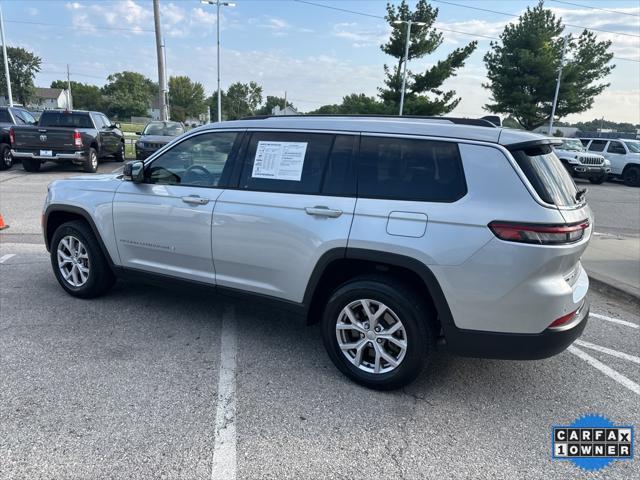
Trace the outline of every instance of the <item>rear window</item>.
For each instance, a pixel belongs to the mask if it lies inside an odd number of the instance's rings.
[[[90,118],[88,113],[51,112],[43,112],[39,122],[39,126],[46,127],[58,127],[81,128],[93,128]]]
[[[542,145],[512,152],[514,158],[542,200],[549,204],[560,206],[572,206],[579,203],[576,197],[578,192],[575,184],[565,168],[552,150],[549,145]]]
[[[358,195],[362,197],[433,202],[454,202],[463,197],[467,191],[466,183],[457,144],[449,142],[405,138],[385,137],[367,137],[362,137],[360,156],[358,164]]]

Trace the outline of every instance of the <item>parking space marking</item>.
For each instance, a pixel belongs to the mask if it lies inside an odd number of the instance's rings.
[[[6,254],[0,257],[0,264],[4,263],[5,262],[11,258],[17,255],[15,254]]]
[[[619,358],[635,363],[640,365],[640,357],[639,357],[615,350],[605,347],[604,347],[581,340],[576,340],[574,343],[583,347],[587,348]]]
[[[640,328],[640,326],[639,325],[634,323],[602,315],[593,313],[590,313],[589,316],[603,320],[631,327],[632,328]]]
[[[640,385],[634,382],[625,376],[614,370],[583,351],[572,345],[568,347],[568,351],[580,358],[609,377],[622,385],[640,397]]]
[[[232,306],[226,306],[223,314],[222,323],[219,376],[217,395],[217,402],[211,480],[235,480],[237,463],[236,456],[236,429],[235,425],[236,403],[236,374],[237,338],[235,312]]]

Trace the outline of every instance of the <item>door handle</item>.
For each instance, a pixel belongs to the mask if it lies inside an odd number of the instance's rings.
[[[305,211],[308,215],[328,217],[332,218],[336,218],[342,215],[342,210],[334,209],[330,209],[325,206],[316,206],[312,207],[305,207]]]
[[[191,195],[189,196],[181,197],[182,201],[189,204],[202,205],[208,204],[210,200],[208,198],[204,198],[196,195]]]

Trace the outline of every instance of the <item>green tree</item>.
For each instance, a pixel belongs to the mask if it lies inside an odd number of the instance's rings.
[[[387,4],[386,20],[392,28],[391,36],[387,43],[380,46],[383,52],[398,60],[394,68],[384,65],[385,77],[385,88],[379,88],[380,97],[387,106],[397,108],[400,102],[404,63],[404,55],[407,30],[407,24],[398,24],[394,22],[410,20],[423,23],[425,25],[412,25],[408,55],[408,60],[417,59],[433,53],[443,43],[443,36],[434,26],[439,10],[428,4],[427,0],[419,0],[412,12],[405,0],[399,5]],[[454,90],[445,91],[440,88],[445,80],[454,75],[459,68],[463,67],[466,60],[476,48],[478,42],[474,41],[464,47],[453,50],[446,58],[422,73],[414,73],[407,70],[404,113],[419,115],[439,115],[452,111],[460,101]]]
[[[390,105],[385,104],[373,97],[366,96],[365,94],[354,94],[344,96],[341,104],[325,105],[311,113],[320,114],[359,114],[363,115],[370,114],[392,114]]]
[[[40,72],[41,59],[32,53],[25,49],[20,47],[13,47],[7,46],[7,52],[13,99],[23,105],[27,105],[31,100],[35,93],[34,78],[36,73]],[[0,95],[8,96],[6,80],[4,73],[0,74]],[[4,60],[3,52],[0,49],[0,64],[3,64]]]
[[[202,84],[198,82],[193,82],[188,76],[177,76],[169,78],[169,102],[171,109],[171,119],[183,122],[189,117],[196,117],[204,112],[206,108],[204,88]]]
[[[107,76],[108,83],[102,88],[102,93],[106,96],[107,105],[106,109],[108,114],[115,116],[120,119],[125,119],[132,116],[146,116],[152,99],[158,92],[158,86],[148,78],[141,74],[136,72],[124,71]]]
[[[222,106],[222,114],[223,120],[233,120],[255,115],[262,101],[262,87],[253,80],[247,84],[236,82],[230,85],[226,92],[222,92],[221,100]],[[207,101],[210,107],[212,118],[216,119],[217,105],[217,91]]]
[[[550,118],[562,48],[564,27],[559,19],[540,1],[536,7],[528,8],[516,24],[507,24],[498,42],[491,42],[491,49],[484,57],[489,82],[482,86],[490,90],[492,103],[487,104],[484,108],[494,113],[509,113],[526,129],[531,130],[548,122]],[[588,110],[593,104],[594,98],[610,84],[598,82],[608,75],[615,66],[608,64],[614,55],[608,51],[611,41],[598,42],[595,33],[585,30],[577,37],[569,36],[556,112],[558,118]]]
[[[103,111],[105,103],[100,87],[94,85],[71,81],[72,103],[74,109]],[[56,80],[51,83],[51,88],[67,89],[68,85],[66,80]]]

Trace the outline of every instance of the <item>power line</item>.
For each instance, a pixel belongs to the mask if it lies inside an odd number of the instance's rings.
[[[380,19],[386,18],[383,16],[365,13],[356,11],[332,6],[313,2],[304,0],[294,0],[294,2],[301,3],[323,8],[354,14],[358,15],[363,16]]]
[[[468,5],[451,2],[444,0],[431,0],[432,2],[445,4],[453,6],[492,13],[506,16],[518,18],[520,16],[515,14],[504,12]],[[568,27],[577,28],[610,34],[628,36],[636,38],[640,38],[640,35],[633,34],[600,29],[565,23],[564,25]]]
[[[6,23],[12,23],[34,25],[54,27],[67,28],[86,30],[98,30],[121,31],[133,32],[134,33],[149,32],[153,33],[155,30],[141,29],[120,28],[116,27],[106,27],[89,25],[85,26],[81,25],[65,24],[61,24],[41,22],[26,21],[16,20],[6,20]]]
[[[575,6],[583,8],[587,8],[591,9],[604,11],[617,14],[620,14],[637,17],[640,17],[640,14],[635,14],[633,13],[614,10],[586,5],[578,4],[561,0],[549,0],[555,3],[557,3]]]

